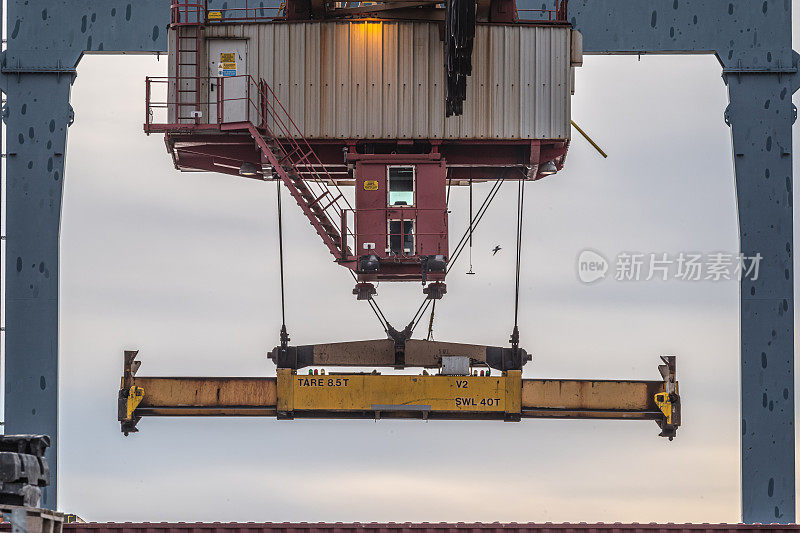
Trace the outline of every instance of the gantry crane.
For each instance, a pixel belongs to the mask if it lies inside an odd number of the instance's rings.
[[[315,417],[458,419],[587,418],[656,420],[664,437],[673,438],[680,423],[680,401],[674,356],[663,357],[658,381],[618,381],[522,379],[522,369],[532,359],[520,345],[517,325],[525,184],[556,173],[563,167],[569,142],[574,69],[581,64],[581,37],[566,20],[566,0],[552,10],[536,10],[532,19],[522,19],[513,0],[386,1],[366,3],[289,0],[277,15],[260,7],[209,10],[203,1],[172,0],[169,77],[147,79],[147,133],[164,133],[167,147],[178,170],[209,170],[277,183],[283,320],[279,345],[268,354],[277,367],[277,377],[217,378],[137,377],[137,351],[125,352],[117,415],[126,436],[144,416],[275,416],[280,419]],[[508,180],[518,187],[515,321],[509,348],[412,339],[412,333],[430,304],[446,294],[445,277],[502,184]],[[373,308],[387,339],[311,345],[291,345],[285,322],[281,186],[287,189],[337,263],[349,269],[357,283],[353,293]],[[375,299],[375,281],[423,283],[425,298],[409,324],[400,331],[390,325]],[[450,187],[492,180],[492,189],[476,213],[470,212],[468,229],[452,252],[449,245],[448,206]],[[382,374],[377,369],[419,369],[415,374]],[[346,367],[368,368],[369,372],[341,372]],[[345,189],[354,188],[354,204]]]

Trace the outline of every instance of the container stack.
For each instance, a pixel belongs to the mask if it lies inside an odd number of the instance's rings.
[[[41,488],[49,485],[50,475],[49,468],[45,455],[46,448],[50,446],[50,438],[45,435],[0,435],[0,505],[31,507],[40,507],[42,494]]]

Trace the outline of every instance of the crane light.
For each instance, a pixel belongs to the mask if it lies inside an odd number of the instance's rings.
[[[243,162],[239,170],[239,175],[251,177],[259,174],[259,168],[254,164],[250,162]]]
[[[551,160],[542,165],[539,171],[540,175],[546,176],[554,174],[558,172],[557,166],[553,160]]]

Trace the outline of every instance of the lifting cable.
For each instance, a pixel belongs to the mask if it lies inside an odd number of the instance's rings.
[[[384,330],[387,334],[390,326],[391,327],[387,320],[386,320],[385,316],[377,303],[371,297],[368,301],[371,308],[378,319],[381,326]]]
[[[277,190],[277,204],[279,248],[280,272],[281,304],[282,325],[280,332],[281,347],[286,348],[290,340],[286,327],[285,312],[285,291],[284,268],[283,240],[282,221],[282,206],[280,180],[276,180]],[[371,297],[368,302],[385,332],[388,332],[389,325],[384,314],[377,303]],[[350,270],[351,275],[356,282],[357,280],[356,275]]]
[[[435,313],[436,301],[434,300],[430,316],[428,328],[427,340],[429,341],[433,340],[433,329],[434,319]],[[452,176],[449,176],[448,179],[446,199],[446,211],[449,206],[449,202],[451,189],[452,185]],[[472,217],[472,200],[470,196],[470,219]],[[470,177],[470,195],[472,191],[472,180]]]
[[[367,301],[374,313],[378,319],[380,324],[384,331],[388,333],[390,325],[378,303],[371,297],[365,301]],[[358,282],[356,274],[350,269],[350,273],[354,281]]]
[[[469,182],[469,225],[468,229],[469,233],[469,269],[467,273],[469,275],[474,275],[472,260],[473,244],[473,181],[471,176]]]
[[[452,183],[452,176],[449,176],[448,179],[446,195],[446,208],[449,207],[449,201]]]
[[[450,271],[467,244],[471,245],[472,235],[498,193],[507,177],[503,177],[495,182],[475,215],[470,217],[469,225],[459,241],[448,265],[446,273]],[[436,300],[425,298],[409,323],[411,334],[415,330],[431,303],[433,301],[428,332],[428,340],[432,339],[433,333],[433,324]],[[517,317],[519,285],[519,275],[521,236],[521,204],[519,204],[520,211],[518,215],[517,258],[517,293],[515,305],[515,332],[517,328]],[[384,331],[388,333],[391,326],[374,298],[367,299],[367,301],[378,319]],[[446,208],[449,204],[449,200],[452,180],[451,176],[448,180],[448,187],[446,199]],[[472,179],[470,179],[470,197],[472,197]],[[357,276],[351,271],[351,275],[356,282]],[[470,201],[470,214],[472,215],[472,201]],[[520,184],[523,191],[525,184]]]
[[[480,222],[499,191],[507,176],[504,176],[495,182],[473,218],[470,221],[471,231],[474,232]],[[456,249],[449,262],[446,272],[447,274],[454,265],[467,243],[470,232],[469,226],[456,246]],[[420,306],[410,322],[411,328],[411,334],[415,330],[431,303],[431,299],[425,298],[420,305]],[[432,319],[429,324],[429,335],[431,335],[432,327]]]
[[[284,271],[283,237],[282,226],[282,209],[280,180],[276,180],[277,190],[277,204],[278,226],[279,248],[280,274],[281,302],[282,325],[280,332],[280,338],[281,346],[284,350],[288,346],[289,338],[286,326],[285,313],[285,294]]]
[[[519,338],[518,319],[520,287],[521,256],[523,223],[524,197],[525,179],[519,181],[518,190],[517,221],[516,244],[516,275],[515,290],[514,313],[514,325],[510,341],[512,345],[512,349],[516,355],[519,347]]]
[[[447,268],[447,274],[451,270],[464,248],[471,233],[476,229],[507,177],[505,174],[503,177],[495,182],[479,208],[477,214],[470,222],[470,226],[462,236],[450,261]],[[524,204],[523,198],[525,177],[523,173],[519,186],[520,190],[518,201],[517,234],[516,286],[515,301],[515,324],[514,329],[516,336],[512,333],[512,346],[516,337],[516,347],[518,347],[518,315],[519,283],[521,260],[522,228],[522,211]],[[421,319],[430,304],[431,300],[427,299],[423,301],[413,319],[412,333]],[[431,314],[428,337],[432,339],[433,317],[435,309],[435,301]]]
[[[433,340],[433,328],[434,318],[435,312],[436,302],[435,299],[431,310],[429,322],[427,340],[429,341]]]

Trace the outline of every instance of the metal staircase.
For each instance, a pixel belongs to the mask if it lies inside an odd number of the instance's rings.
[[[146,95],[147,117],[145,132],[186,132],[217,129],[228,131],[247,130],[254,140],[262,155],[262,167],[269,167],[280,178],[336,260],[340,262],[347,262],[354,259],[348,245],[348,235],[346,229],[346,213],[352,210],[352,206],[274,92],[264,80],[256,80],[246,75],[234,77],[246,79],[244,94],[236,94],[236,90],[223,91],[224,81],[232,78],[210,78],[205,71],[201,77],[201,53],[204,42],[203,32],[208,21],[206,0],[171,0],[171,26],[176,31],[175,70],[168,78],[148,78]],[[225,115],[226,103],[246,100],[244,117],[228,120]],[[166,102],[155,102],[151,94],[151,85],[167,83],[168,93]],[[153,122],[153,110],[167,108],[167,123]],[[209,99],[205,82],[210,84],[217,79],[216,99]],[[206,110],[216,108],[216,123],[203,115]]]
[[[338,200],[343,197],[341,193],[330,198],[335,193],[323,182],[316,182],[322,190],[317,195],[305,181],[296,163],[291,160],[291,151],[286,153],[283,145],[278,139],[266,137],[251,123],[248,128],[261,151],[266,164],[270,165],[281,179],[333,256],[338,260],[346,260],[351,254],[344,243],[340,227],[329,217],[329,210],[339,211],[341,217],[342,208],[337,205]]]
[[[333,256],[339,261],[352,260],[352,253],[347,244],[347,234],[342,233],[347,210],[352,210],[352,206],[336,182],[267,83],[261,80],[260,85],[262,118],[260,129],[250,122],[248,128],[262,153],[262,164],[270,166],[281,179]]]

